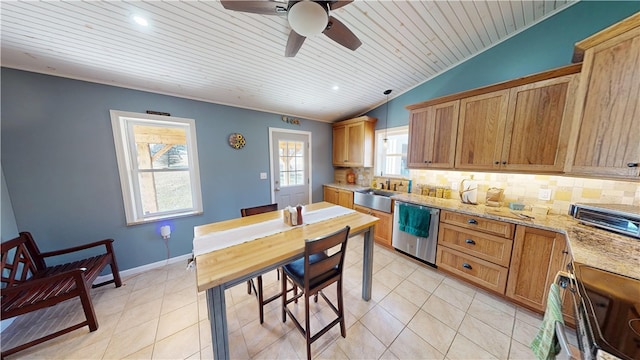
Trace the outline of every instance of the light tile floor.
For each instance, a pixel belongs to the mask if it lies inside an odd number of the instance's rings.
[[[312,345],[313,358],[318,359],[530,359],[534,356],[528,347],[541,322],[541,316],[382,247],[375,246],[372,300],[368,302],[361,300],[362,264],[362,237],[350,238],[346,259],[344,292],[346,312],[347,338],[341,338],[338,325]],[[213,359],[205,294],[196,292],[194,272],[185,271],[185,264],[180,262],[124,279],[125,286],[116,289],[110,286],[91,290],[100,327],[92,333],[85,327],[13,355],[9,359]],[[279,300],[267,305],[264,325],[259,325],[257,303],[254,295],[247,294],[245,283],[226,291],[229,338],[232,359],[302,359],[306,357],[304,339],[290,320],[282,324]],[[53,331],[62,324],[81,321],[83,315],[75,301],[70,302],[19,318],[0,335],[3,347],[22,342],[40,333]],[[312,329],[332,321],[333,312],[320,300],[312,308]],[[266,294],[277,292],[279,284],[274,271],[264,276]],[[324,292],[331,298],[336,297],[334,288]],[[570,331],[570,338],[575,345],[575,335]]]

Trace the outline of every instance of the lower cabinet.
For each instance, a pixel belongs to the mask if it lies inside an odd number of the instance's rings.
[[[504,295],[509,269],[509,262],[511,258],[512,240],[515,225],[510,223],[447,211],[442,211],[439,228],[436,264],[439,268],[471,282],[476,285]]]
[[[348,208],[353,209],[354,206],[353,201],[353,191],[346,190],[324,185],[323,189],[324,201],[328,202]]]
[[[506,290],[506,296],[515,302],[532,309],[544,312],[550,287],[555,278],[558,271],[565,270],[566,264],[569,260],[565,236],[555,232],[525,226],[517,225],[513,247],[511,263],[509,270],[509,277]]]
[[[374,232],[374,240],[381,245],[391,248],[392,246],[393,214],[379,211],[358,205],[354,205],[354,209],[359,212],[371,215],[376,217],[381,220],[375,225]]]

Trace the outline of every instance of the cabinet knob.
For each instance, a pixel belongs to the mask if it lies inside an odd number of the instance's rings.
[[[471,270],[472,268],[472,266],[471,265],[467,263],[463,263],[462,266],[467,269]]]
[[[569,254],[569,253],[566,249],[561,252],[564,254]]]
[[[494,164],[498,165],[499,163],[499,161],[495,161]]]
[[[468,224],[472,224],[476,225],[478,222],[474,219],[468,219]]]
[[[502,164],[505,165],[507,164],[507,161],[503,161]]]
[[[474,240],[470,239],[466,239],[465,242],[465,243],[469,244],[474,245],[476,244]]]
[[[639,163],[635,162],[637,163],[627,163],[627,166],[630,167],[638,167],[639,165]]]

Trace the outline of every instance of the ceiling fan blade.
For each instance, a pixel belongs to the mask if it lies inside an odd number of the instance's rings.
[[[352,0],[347,0],[343,1],[334,1],[329,3],[330,8],[331,10],[335,10],[349,4],[350,3],[354,1]]]
[[[286,12],[286,4],[270,0],[256,1],[232,0],[221,0],[221,4],[225,9],[229,10],[252,13],[270,15],[277,15],[281,13]]]
[[[345,47],[352,50],[356,50],[362,43],[352,31],[347,28],[344,24],[332,16],[330,16],[328,26],[323,32],[327,36],[336,42]]]
[[[306,37],[299,35],[295,31],[291,30],[287,42],[285,52],[285,57],[294,57],[300,49],[306,38]]]

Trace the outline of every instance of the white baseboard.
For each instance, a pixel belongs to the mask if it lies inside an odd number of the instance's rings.
[[[120,277],[123,278],[130,276],[136,275],[140,273],[165,266],[171,264],[187,260],[192,258],[192,253],[186,254],[160,261],[121,271],[120,272]],[[93,284],[98,284],[107,281],[114,279],[112,274],[108,274],[97,277]],[[185,269],[187,264],[185,263]]]

